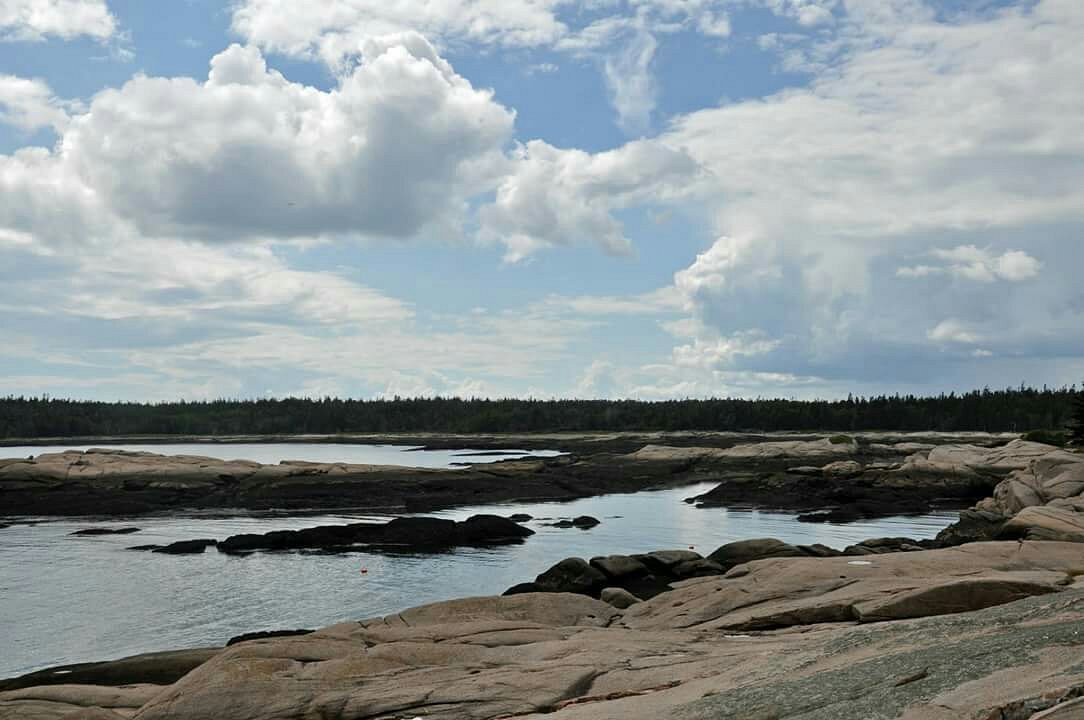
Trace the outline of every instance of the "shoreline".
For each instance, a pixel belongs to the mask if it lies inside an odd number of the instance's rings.
[[[1005,434],[859,434],[854,436],[797,434],[749,435],[730,433],[633,433],[597,435],[547,435],[411,436],[418,441],[493,451],[500,445],[559,447],[566,455],[507,460],[452,469],[436,469],[291,461],[272,465],[186,456],[167,456],[107,449],[46,455],[37,460],[0,459],[0,501],[9,515],[134,516],[164,510],[202,511],[235,509],[294,512],[340,510],[383,513],[418,513],[471,505],[523,501],[560,501],[718,481],[719,488],[696,499],[697,506],[746,506],[801,512],[835,509],[855,517],[919,513],[936,506],[957,508],[986,496],[1007,472],[1003,467],[987,466],[961,473],[954,458],[926,466],[912,461],[943,447],[961,447],[977,458],[1013,441]],[[315,436],[293,436],[295,442],[308,442]],[[363,436],[370,440],[390,440],[392,436]]]

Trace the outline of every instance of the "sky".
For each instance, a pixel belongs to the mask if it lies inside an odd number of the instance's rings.
[[[146,401],[277,396],[472,396],[549,398],[826,397],[1080,383],[1084,375],[1084,5],[1076,0],[240,0],[0,0],[0,394]]]

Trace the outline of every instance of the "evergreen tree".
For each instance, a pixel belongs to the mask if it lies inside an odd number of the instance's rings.
[[[1071,441],[1076,445],[1080,445],[1084,446],[1084,389],[1078,395],[1076,399],[1073,421],[1069,428]]]

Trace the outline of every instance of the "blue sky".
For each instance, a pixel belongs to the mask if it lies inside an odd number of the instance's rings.
[[[121,2],[112,0],[5,0],[0,7],[0,376],[0,393],[145,400],[276,395],[461,395],[563,397],[841,396],[884,392],[933,392],[1027,383],[1070,384],[1084,380],[1084,161],[1083,53],[1084,7],[1072,0],[1026,2],[887,0],[407,0]]]

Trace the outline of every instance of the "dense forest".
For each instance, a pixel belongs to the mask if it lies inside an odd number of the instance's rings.
[[[1063,430],[1074,424],[1084,436],[1084,393],[1074,388],[1044,389],[1022,388],[995,391],[987,390],[927,397],[905,396],[851,397],[845,400],[720,399],[649,402],[625,400],[542,400],[431,398],[383,400],[319,399],[296,398],[143,404],[14,397],[0,399],[0,438],[19,438],[103,435],[202,435],[331,433],[588,431],[647,430],[850,430],[1025,431],[1037,429]]]

